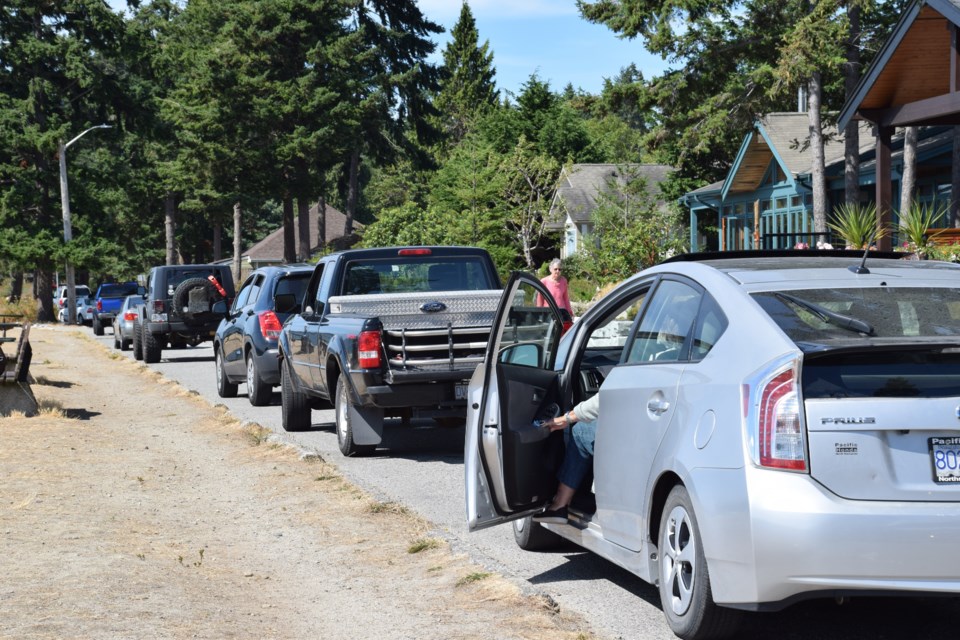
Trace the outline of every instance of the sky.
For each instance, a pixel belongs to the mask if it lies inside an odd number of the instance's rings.
[[[534,73],[558,93],[569,83],[591,94],[598,94],[602,88],[604,78],[615,78],[622,68],[634,63],[647,80],[662,73],[667,65],[663,60],[645,50],[639,40],[622,40],[605,26],[593,24],[580,17],[575,0],[469,0],[470,9],[474,16],[481,46],[487,40],[493,53],[498,88],[514,95],[522,92],[522,86]],[[444,27],[447,33],[440,34],[435,62],[441,62],[441,53],[460,14],[463,0],[418,0],[419,7],[426,17]]]
[[[493,53],[497,88],[515,97],[522,91],[522,86],[534,73],[555,92],[561,92],[568,83],[591,94],[600,94],[605,78],[615,78],[622,68],[634,62],[647,80],[662,73],[667,65],[660,58],[647,52],[638,40],[622,40],[605,26],[593,24],[580,17],[575,0],[468,0],[476,22],[480,44],[487,40]],[[443,48],[449,40],[449,33],[459,18],[463,0],[418,0],[419,7],[427,18],[441,25],[446,31],[437,37],[438,46],[431,62],[441,64]],[[126,0],[107,0],[115,10],[122,11],[126,8]]]

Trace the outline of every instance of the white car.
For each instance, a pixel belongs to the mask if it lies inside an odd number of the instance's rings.
[[[80,325],[91,325],[95,308],[93,302],[89,297],[78,297],[76,307],[76,323]],[[59,322],[66,323],[69,321],[68,315],[68,310],[66,306],[59,307],[58,316]]]
[[[485,359],[470,382],[465,451],[466,507],[470,530],[513,521],[516,541],[525,549],[541,548],[565,537],[658,586],[666,620],[677,637],[695,639],[730,636],[745,611],[777,610],[804,598],[882,595],[960,595],[960,306],[960,265],[838,252],[726,254],[684,256],[646,270],[625,281],[587,312],[561,340],[561,319],[556,309],[534,306],[544,287],[532,276],[516,274],[506,286]],[[565,524],[542,524],[530,519],[553,497],[564,434],[539,424],[598,392],[600,400],[592,474],[579,487]]]

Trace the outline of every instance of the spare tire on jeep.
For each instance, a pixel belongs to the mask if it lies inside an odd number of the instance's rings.
[[[175,312],[182,317],[183,321],[188,324],[202,324],[214,318],[212,307],[213,303],[223,298],[208,279],[198,277],[186,279],[178,285],[174,292],[172,301]]]

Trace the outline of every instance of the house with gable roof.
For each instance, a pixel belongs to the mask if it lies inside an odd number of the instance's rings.
[[[659,186],[674,169],[668,165],[626,163],[622,164],[575,164],[561,172],[559,185],[552,202],[549,217],[551,221],[545,227],[550,230],[563,232],[560,255],[565,258],[576,253],[586,236],[592,234],[593,224],[592,215],[603,193],[609,191],[613,185],[624,185],[635,179],[646,179],[648,192],[666,207],[666,202],[661,198]]]
[[[767,114],[756,121],[753,129],[746,135],[725,179],[687,193],[679,200],[690,212],[690,251],[735,250],[790,248],[802,242],[812,247],[821,242],[836,244],[839,240],[828,233],[814,233],[812,191],[812,155],[808,142],[809,119],[805,112]],[[947,127],[925,127],[920,130],[917,158],[917,188],[915,199],[925,203],[942,203],[949,195],[952,132]],[[844,137],[833,127],[825,131],[825,162],[830,212],[844,201]],[[874,140],[868,122],[860,125],[860,203],[873,202],[876,169]],[[902,163],[903,132],[893,140],[892,162],[898,203]]]

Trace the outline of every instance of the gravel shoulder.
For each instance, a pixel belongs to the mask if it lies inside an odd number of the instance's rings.
[[[266,429],[237,422],[222,406],[214,407],[146,367],[105,349],[77,328],[38,325],[32,329],[34,392],[43,409],[40,416],[0,418],[0,549],[5,576],[0,586],[0,638],[417,638],[523,638],[594,638],[580,618],[557,610],[547,598],[523,594],[515,583],[488,573],[448,548],[427,523],[397,504],[378,502],[342,478],[334,466],[271,440]]]

